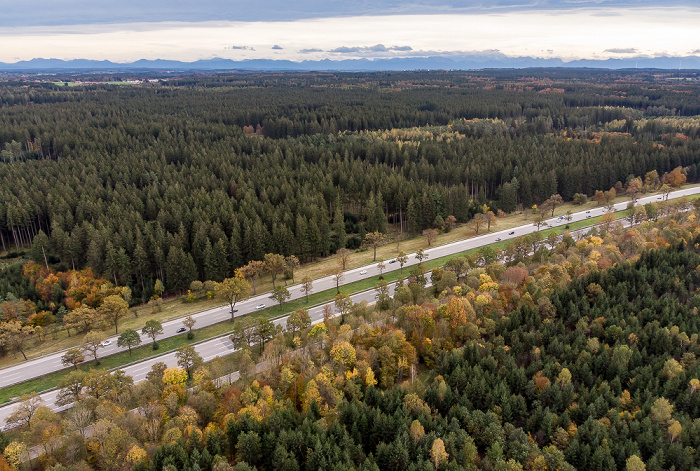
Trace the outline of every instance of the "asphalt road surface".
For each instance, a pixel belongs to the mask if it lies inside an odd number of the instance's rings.
[[[491,244],[498,241],[519,237],[537,231],[536,227],[531,224],[490,233],[425,250],[431,260]],[[64,352],[58,352],[0,370],[0,388],[21,382],[65,368],[60,359]],[[194,347],[205,361],[233,352],[234,346],[226,336],[200,343]],[[145,360],[137,364],[122,368],[137,382],[143,380],[153,364],[163,362],[170,366],[177,366],[174,352],[165,355]],[[230,319],[230,311],[228,305],[193,314],[199,328],[215,324]],[[262,294],[236,304],[237,317],[256,311],[256,307],[261,304],[269,306],[274,304],[267,294]],[[346,271],[341,285],[380,274],[376,263]],[[164,334],[157,336],[157,340],[183,334],[176,334],[177,329],[183,326],[181,318],[163,323]],[[606,208],[600,207],[589,210],[573,213],[571,223],[606,214]],[[331,276],[313,280],[313,292],[319,292],[335,288],[335,283]],[[117,336],[109,338],[111,344],[101,349],[98,354],[102,357],[126,350],[117,346]],[[700,186],[671,192],[667,199],[673,199],[700,193]],[[374,302],[374,289],[351,295],[353,302],[357,303],[363,301]],[[323,305],[309,310],[313,323],[323,319]],[[14,408],[14,403],[0,407],[0,423],[4,424],[6,418]],[[47,406],[52,406],[56,410],[54,403],[57,391],[51,391],[41,395]],[[292,300],[304,297],[299,285],[288,286]],[[570,222],[556,217],[547,220],[548,227],[556,227],[565,225]],[[401,269],[398,263],[392,263],[385,261],[384,273]],[[661,196],[652,196],[638,199],[637,205],[661,200]],[[413,254],[408,254],[408,261],[403,268],[415,265],[419,262]],[[614,205],[616,211],[626,209],[628,201]],[[286,325],[286,318],[275,320],[276,324]]]

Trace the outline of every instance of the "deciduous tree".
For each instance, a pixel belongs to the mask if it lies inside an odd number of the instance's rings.
[[[440,468],[441,463],[448,461],[449,457],[448,453],[446,452],[443,440],[437,437],[433,443],[430,452],[431,459],[436,469]]]
[[[298,333],[307,328],[311,325],[311,320],[309,315],[307,311],[303,309],[297,309],[291,314],[289,316],[286,323],[287,329],[294,337]]]
[[[192,315],[189,315],[183,319],[183,325],[187,328],[189,332],[193,332],[192,331],[193,328],[196,323],[196,319],[193,318]]]
[[[57,406],[62,406],[78,402],[82,395],[82,394],[86,373],[82,371],[73,371],[59,381],[58,386],[60,390],[55,402]]]
[[[188,378],[192,378],[192,370],[203,363],[203,359],[195,350],[192,346],[188,345],[183,345],[178,348],[175,354],[176,358],[177,358],[178,366],[187,372]]]
[[[550,196],[546,201],[542,203],[541,208],[544,210],[551,210],[551,215],[549,216],[553,218],[555,209],[563,203],[563,198],[559,194],[555,194]]]
[[[154,319],[149,319],[146,323],[142,330],[142,334],[143,334],[151,338],[153,342],[153,350],[157,349],[156,337],[163,333],[163,329],[162,324],[158,321]]]
[[[103,343],[106,338],[105,334],[99,331],[94,330],[89,332],[85,335],[81,349],[86,352],[87,352],[92,356],[97,364],[99,364],[98,357],[98,350],[104,347]]]
[[[131,357],[131,351],[133,347],[137,346],[141,343],[141,339],[137,331],[133,329],[125,329],[119,337],[116,344],[120,347],[127,347]]]
[[[377,247],[383,244],[386,240],[385,235],[380,232],[376,231],[374,232],[370,232],[365,235],[365,244],[373,248],[373,261],[376,261],[376,253]]]
[[[24,326],[18,321],[11,321],[0,324],[0,342],[8,347],[12,350],[21,353],[26,361],[27,357],[24,351],[28,340],[32,337],[36,330],[35,328],[29,325]]]
[[[285,258],[286,264],[286,265],[289,269],[291,272],[292,278],[292,282],[294,283],[295,282],[294,277],[295,270],[300,266],[300,262],[298,258],[294,255],[291,255]]]
[[[485,213],[485,214],[487,226],[487,231],[490,231],[490,227],[493,225],[497,225],[498,221],[498,217],[496,215],[493,211],[489,211]]]
[[[483,213],[478,213],[474,215],[474,216],[469,222],[470,227],[472,227],[477,235],[478,235],[480,228],[487,222],[486,217]]]
[[[243,276],[241,270],[237,270],[234,277],[224,279],[224,281],[216,285],[216,293],[227,302],[230,308],[231,319],[232,323],[235,319],[235,315],[234,308],[236,303],[249,295],[251,286],[250,285]]]
[[[86,333],[92,328],[93,324],[97,321],[98,317],[97,311],[87,306],[81,306],[68,313],[64,318],[64,325],[67,329],[74,328],[81,332]]]
[[[30,426],[32,417],[42,405],[43,401],[39,395],[35,392],[22,395],[19,403],[14,408],[12,413],[7,417],[6,422],[10,427],[20,425]]]
[[[265,269],[271,276],[274,290],[275,286],[276,278],[279,273],[284,271],[286,264],[286,262],[283,255],[277,254],[269,253],[264,256]]]
[[[306,275],[302,278],[301,282],[300,291],[305,294],[306,299],[305,302],[308,303],[308,299],[309,295],[313,290],[313,280],[310,275]]]
[[[230,338],[232,342],[237,349],[251,348],[255,337],[255,330],[257,321],[254,319],[246,316],[241,319],[234,325],[232,334]]]
[[[426,239],[428,246],[430,247],[432,243],[436,240],[438,234],[436,230],[434,229],[427,229],[423,231],[423,234]]]
[[[259,277],[263,270],[265,265],[263,261],[250,260],[248,264],[244,266],[239,269],[240,274],[252,284],[253,291],[253,295],[257,294],[256,293],[256,281]]]
[[[408,255],[403,251],[399,251],[398,255],[397,255],[396,259],[400,265],[400,271],[402,274],[403,267],[408,261]]]
[[[342,271],[345,271],[350,256],[352,252],[348,249],[344,247],[341,247],[336,253],[336,255],[339,261]]]
[[[340,293],[341,294],[337,294],[334,300],[334,304],[336,309],[341,315],[341,323],[344,323],[346,315],[349,313],[351,308],[353,304],[351,299],[348,295]]]
[[[339,288],[339,286],[342,282],[344,278],[343,271],[342,267],[339,265],[329,273],[330,277],[331,275],[334,283],[335,283],[337,292],[338,294],[340,293]]]
[[[77,365],[84,361],[84,356],[81,351],[77,348],[71,348],[61,357],[62,365],[66,366],[72,365],[77,371]]]
[[[266,342],[274,337],[278,333],[278,329],[272,321],[266,318],[259,318],[256,325],[255,330],[255,334],[260,343],[261,347],[261,351],[264,351],[265,345]]]
[[[102,304],[100,307],[99,311],[102,316],[110,325],[114,325],[115,329],[115,333],[118,333],[118,323],[120,319],[126,317],[129,313],[129,305],[120,295],[112,295],[105,297]]]
[[[280,286],[273,289],[271,296],[270,294],[270,299],[277,301],[281,307],[291,296],[288,289],[284,286]]]

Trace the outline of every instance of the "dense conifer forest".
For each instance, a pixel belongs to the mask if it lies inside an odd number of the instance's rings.
[[[627,184],[631,178],[656,170],[659,176],[680,167],[689,181],[698,181],[700,154],[697,117],[700,107],[696,77],[661,73],[533,70],[523,72],[327,74],[244,74],[170,78],[137,86],[77,85],[13,81],[0,84],[0,236],[2,249],[10,252],[35,246],[37,261],[45,260],[65,270],[89,267],[118,285],[130,285],[136,299],[148,300],[158,279],[172,292],[183,292],[193,279],[220,281],[234,270],[269,253],[296,256],[303,262],[361,245],[367,232],[419,232],[450,216],[465,223],[484,207],[507,212],[541,203],[555,193],[567,200]]]

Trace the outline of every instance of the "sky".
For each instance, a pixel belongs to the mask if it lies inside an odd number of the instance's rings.
[[[196,1],[166,0],[19,0],[5,3],[0,21],[0,62],[15,62],[34,58],[89,59],[129,62],[141,59],[162,59],[188,61],[217,58],[234,59],[273,59],[302,60],[485,55],[526,56],[567,60],[700,55],[700,4],[695,0],[410,0],[200,0]]]

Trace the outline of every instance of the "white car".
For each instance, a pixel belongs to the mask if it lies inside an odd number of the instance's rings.
[[[256,305],[256,310],[260,310],[265,308],[266,306],[265,304],[261,304],[257,306]]]
[[[101,346],[106,347],[110,345],[111,345],[112,341],[108,340],[104,340],[106,341],[101,342]]]
[[[360,275],[363,275],[367,274],[367,270],[362,270],[361,272],[360,270]]]

